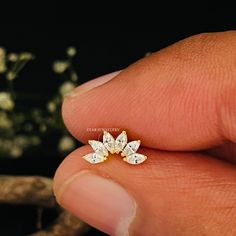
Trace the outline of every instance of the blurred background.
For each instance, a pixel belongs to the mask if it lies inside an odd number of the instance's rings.
[[[236,14],[230,9],[210,9],[207,14],[199,13],[197,18],[186,19],[180,24],[174,21],[169,22],[165,21],[154,24],[125,26],[121,25],[95,24],[60,24],[43,27],[27,24],[2,24],[0,36],[0,213],[0,236],[50,235],[106,235],[83,224],[71,216],[65,215],[70,218],[68,225],[63,225],[58,217],[65,214],[56,204],[52,198],[51,180],[56,169],[66,155],[81,144],[72,138],[66,130],[60,117],[60,108],[64,96],[76,86],[101,75],[125,68],[133,62],[147,55],[184,38],[198,33],[231,30],[236,29]],[[55,225],[63,228],[59,234],[55,233]],[[65,228],[67,233],[62,233]],[[70,233],[69,228],[73,229]]]

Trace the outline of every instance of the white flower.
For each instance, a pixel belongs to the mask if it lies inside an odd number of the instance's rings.
[[[12,121],[10,120],[5,112],[0,112],[0,129],[10,129],[12,126]]]
[[[12,110],[14,107],[14,102],[11,97],[10,93],[6,92],[0,92],[0,108],[4,110]]]
[[[34,58],[33,54],[32,54],[28,52],[24,52],[19,55],[19,60],[30,61],[28,60],[33,60]]]
[[[58,146],[59,151],[64,152],[71,151],[74,147],[75,149],[75,143],[74,139],[73,139],[69,136],[68,135],[64,135],[60,140]]]
[[[5,57],[6,53],[5,49],[1,47],[0,48],[0,57]]]
[[[54,72],[60,74],[64,72],[65,72],[66,68],[67,69],[69,65],[69,63],[65,61],[55,61],[53,64],[53,68]]]
[[[77,51],[75,47],[71,47],[67,48],[67,51],[66,52],[69,57],[72,57],[76,55]]]
[[[9,71],[6,76],[7,80],[11,81],[15,79],[16,77],[16,73],[12,71]]]
[[[23,147],[27,147],[29,143],[29,141],[27,137],[28,136],[23,135],[19,135],[15,137],[14,142],[16,146]]]
[[[55,112],[57,107],[56,106],[55,102],[51,101],[49,103],[48,101],[47,107],[48,111],[52,113]]]
[[[72,73],[71,74],[71,81],[76,82],[78,79],[78,77],[76,73],[74,72]]]
[[[10,156],[14,158],[16,158],[20,157],[23,153],[23,149],[21,147],[17,146],[13,146],[10,150]]]
[[[4,73],[6,70],[6,52],[4,48],[0,48],[0,73]]]
[[[71,82],[67,82],[69,81],[65,82],[60,86],[59,90],[61,95],[64,96],[70,93],[75,87],[75,85]]]
[[[18,59],[18,55],[15,53],[12,53],[8,54],[8,60],[11,62],[16,62]]]

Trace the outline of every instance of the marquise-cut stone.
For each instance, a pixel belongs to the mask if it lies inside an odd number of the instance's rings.
[[[92,153],[88,154],[82,157],[84,158],[84,159],[92,164],[95,164],[103,162],[105,160],[104,156],[100,155],[97,153]]]
[[[132,141],[127,144],[122,152],[123,156],[128,156],[136,152],[138,149],[140,145],[140,140],[136,140],[138,141]]]
[[[105,146],[104,146],[102,142],[94,140],[89,140],[89,143],[93,149],[96,153],[102,155],[106,157],[108,156],[108,151]]]
[[[117,154],[122,151],[125,146],[127,143],[127,135],[125,131],[121,131],[123,132],[116,138],[115,143],[115,151]]]
[[[114,154],[115,150],[115,141],[114,137],[109,133],[110,132],[104,131],[103,138],[103,143],[104,145],[111,154]]]
[[[135,154],[132,154],[125,158],[125,161],[129,163],[129,164],[133,164],[135,165],[140,164],[146,160],[147,158],[145,155],[137,153],[133,153]]]

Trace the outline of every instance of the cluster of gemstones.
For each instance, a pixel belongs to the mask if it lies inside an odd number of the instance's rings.
[[[117,154],[121,153],[123,160],[130,164],[132,164],[136,165],[141,163],[145,161],[147,158],[146,156],[142,154],[136,153],[139,147],[141,142],[139,140],[128,142],[126,131],[122,131],[118,136],[116,139],[108,132],[104,130],[103,137],[103,142],[98,141],[94,140],[89,140],[89,143],[94,151],[93,153],[90,153],[82,157],[85,159],[85,160],[93,164],[95,164],[103,162],[108,159],[109,153],[113,154]]]

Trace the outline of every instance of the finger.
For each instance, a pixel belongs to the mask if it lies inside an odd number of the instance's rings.
[[[117,72],[113,72],[103,76],[99,77],[95,80],[89,81],[83,84],[74,90],[74,92],[71,96],[73,97],[73,94],[76,94],[77,97],[78,95],[86,92],[107,82],[119,74],[122,71],[115,71]]]
[[[144,146],[149,147],[170,150],[193,150],[207,148],[220,144],[227,139],[236,143],[236,68],[235,64],[236,56],[236,32],[228,32],[224,33],[206,34],[191,37],[135,63],[108,82],[84,93],[78,88],[72,96],[66,98],[63,105],[63,115],[66,125],[75,137],[85,143],[88,139],[99,137],[97,132],[87,132],[91,128],[108,127],[124,129],[128,131],[131,139],[141,139]]]
[[[127,164],[118,156],[112,156],[104,163],[97,165],[91,165],[79,157],[89,152],[90,148],[86,146],[75,151],[66,158],[56,173],[54,183],[54,189],[58,200],[62,206],[86,222],[110,235],[128,235],[128,230],[131,235],[220,235],[234,235],[236,231],[236,175],[235,168],[231,165],[203,155],[190,153],[162,152],[149,149],[142,149],[141,152],[147,154],[149,158],[143,165],[133,166]]]
[[[217,147],[206,150],[206,153],[218,158],[230,161],[231,162],[236,164],[236,143],[230,142],[225,142],[224,144],[220,145]]]

